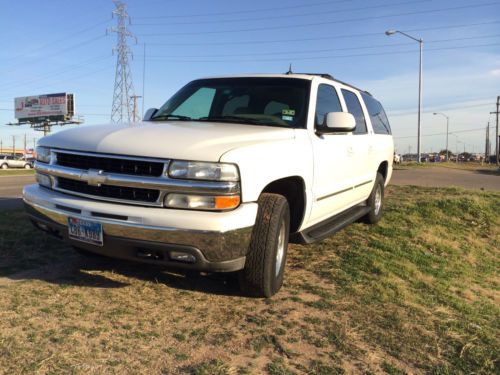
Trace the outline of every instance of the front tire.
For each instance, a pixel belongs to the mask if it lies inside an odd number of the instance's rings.
[[[242,290],[247,294],[258,297],[270,297],[277,293],[283,284],[284,272],[286,261],[288,245],[290,222],[290,212],[288,203],[285,197],[275,194],[263,193],[260,197],[258,203],[258,211],[255,225],[253,229],[251,241],[248,253],[246,259],[245,268],[240,272],[239,279]]]
[[[31,165],[29,164],[25,164],[24,168],[27,170],[31,169]]]
[[[363,221],[369,224],[376,224],[381,218],[383,213],[384,201],[384,191],[385,181],[383,176],[379,173],[377,173],[374,186],[372,191],[367,201],[367,206],[370,207],[370,211],[363,217]]]
[[[5,170],[8,169],[8,165],[6,164],[2,164],[1,167],[1,169]]]

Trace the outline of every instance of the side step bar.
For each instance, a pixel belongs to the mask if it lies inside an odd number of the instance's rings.
[[[294,233],[290,235],[290,242],[295,243],[308,244],[325,239],[364,216],[370,211],[370,207],[357,205],[343,212],[315,225],[300,232]]]

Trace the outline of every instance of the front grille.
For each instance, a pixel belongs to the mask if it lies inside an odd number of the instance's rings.
[[[152,203],[157,202],[160,194],[158,190],[139,188],[125,187],[113,186],[109,185],[93,186],[89,185],[85,182],[68,179],[59,177],[57,187],[64,190],[77,193],[112,199],[133,201],[138,202]]]
[[[101,170],[107,172],[143,176],[151,176],[158,177],[162,175],[164,167],[164,163],[160,162],[140,160],[122,159],[109,157],[85,155],[68,153],[61,152],[57,152],[57,164],[62,166],[86,170],[92,169]]]

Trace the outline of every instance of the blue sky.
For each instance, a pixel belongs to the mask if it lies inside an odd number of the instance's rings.
[[[425,152],[444,148],[445,119],[431,114],[436,110],[450,115],[450,148],[471,151],[484,151],[484,130],[488,121],[494,122],[493,110],[496,96],[500,94],[500,0],[331,0],[255,0],[250,3],[225,0],[125,0],[132,21],[130,28],[139,42],[130,41],[134,56],[132,68],[136,94],[141,95],[143,88],[143,44],[146,44],[145,108],[161,106],[177,89],[192,79],[207,76],[243,73],[286,72],[290,62],[296,72],[324,72],[368,90],[383,103],[390,119],[398,152],[416,151],[416,112],[418,93],[418,43],[398,35],[388,37],[383,34],[386,29],[400,29],[424,40],[424,112],[422,120],[422,147]],[[28,133],[28,141],[41,136],[25,126],[17,128],[2,125],[14,120],[13,97],[58,92],[73,92],[76,96],[77,113],[85,117],[85,125],[109,122],[116,60],[112,53],[117,36],[105,32],[117,22],[110,17],[114,6],[111,0],[24,0],[3,2],[0,6],[0,137],[4,144],[11,144],[11,136],[16,135],[18,144],[22,143],[22,135]]]

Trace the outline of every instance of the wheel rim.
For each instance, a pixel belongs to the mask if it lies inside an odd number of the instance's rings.
[[[380,211],[382,204],[382,190],[380,185],[378,185],[376,191],[375,191],[374,210],[375,215],[378,215]]]
[[[278,243],[275,265],[275,276],[278,277],[280,270],[281,270],[284,257],[285,249],[285,228],[286,230],[285,222],[286,221],[282,220],[279,232]]]

